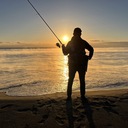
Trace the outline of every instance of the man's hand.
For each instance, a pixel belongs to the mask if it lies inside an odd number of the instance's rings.
[[[88,56],[88,60],[91,60],[91,58],[92,57]]]

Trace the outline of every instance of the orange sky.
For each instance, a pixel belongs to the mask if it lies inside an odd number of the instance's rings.
[[[48,0],[44,1],[40,0],[36,1],[34,0],[30,0],[43,17],[59,38],[63,42],[62,38],[65,34],[70,38],[72,37],[73,29],[76,27],[80,27],[83,32],[82,38],[93,44],[93,43],[110,42],[128,42],[128,12],[128,7],[127,9],[128,1],[126,0],[121,1],[119,0],[109,0],[105,1],[101,0],[92,1],[84,0],[75,0],[71,1],[67,0],[63,1],[53,0],[54,1]],[[48,28],[32,8],[27,1],[20,1],[14,0],[12,1],[2,1],[0,5],[0,15],[1,19],[0,24],[0,47],[5,46],[33,46],[54,46],[58,41]]]

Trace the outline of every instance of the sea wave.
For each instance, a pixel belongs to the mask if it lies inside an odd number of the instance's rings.
[[[65,90],[57,90],[53,85],[53,89],[52,86],[51,84],[51,86],[47,85],[47,81],[36,81],[28,83],[27,83],[15,85],[11,85],[8,87],[0,88],[0,92],[6,92],[7,95],[16,96],[35,96],[49,94],[60,92],[66,92],[66,88]],[[117,89],[121,89],[128,88],[128,81],[126,82],[120,82],[109,84],[97,86],[87,86],[87,91],[90,90],[106,90]],[[79,87],[75,88],[74,87],[73,91],[79,91]]]
[[[88,86],[87,89],[104,89],[102,90],[106,89],[110,89],[114,88],[115,89],[124,88],[128,88],[128,81],[124,82],[118,82],[109,84],[101,85],[97,86],[99,85],[95,86]]]

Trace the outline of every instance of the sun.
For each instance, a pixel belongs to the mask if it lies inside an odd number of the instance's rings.
[[[68,42],[69,41],[69,37],[66,35],[64,35],[62,39],[63,39],[64,42]]]

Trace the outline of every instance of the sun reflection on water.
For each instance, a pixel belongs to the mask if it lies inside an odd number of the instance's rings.
[[[67,67],[68,63],[68,57],[66,56],[64,56],[64,61],[63,74],[65,78],[66,81],[68,78],[68,65]]]

